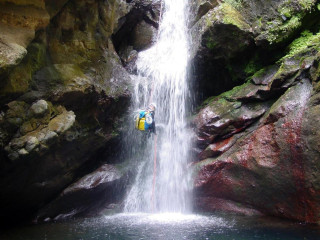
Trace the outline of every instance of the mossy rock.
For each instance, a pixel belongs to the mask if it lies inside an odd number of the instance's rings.
[[[316,56],[314,60],[313,64],[310,70],[310,76],[312,81],[315,82],[319,82],[320,78],[320,51]]]
[[[23,93],[28,91],[30,87],[30,83],[33,77],[33,74],[43,66],[45,65],[46,59],[46,49],[45,45],[37,43],[32,43],[27,49],[28,53],[21,63],[12,70],[7,78],[7,82],[4,88],[0,92],[1,95],[5,95],[9,93]]]
[[[280,67],[276,65],[272,65],[261,69],[255,73],[252,77],[253,84],[254,83],[258,85],[268,85],[271,80],[276,73],[278,72],[279,68]]]
[[[224,57],[222,58],[228,59],[232,58],[238,53],[243,51],[247,48],[252,44],[252,36],[250,30],[250,26],[246,22],[241,14],[233,7],[229,3],[224,3],[210,11],[198,22],[193,31],[195,35],[199,35],[200,30],[200,37],[202,34],[202,40],[201,45],[207,48],[214,53],[215,58]]]
[[[240,29],[245,30],[250,30],[250,26],[246,21],[244,16],[232,5],[226,1],[226,2],[220,5],[218,9],[221,11],[222,17],[222,22],[226,24],[231,24],[236,26]]]
[[[290,58],[311,48],[315,48],[320,49],[320,32],[314,34],[311,32],[307,30],[306,30],[301,33],[300,37],[296,38],[295,40],[291,42],[287,48],[287,53],[282,59]]]

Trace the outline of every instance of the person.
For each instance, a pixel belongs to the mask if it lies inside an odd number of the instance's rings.
[[[139,112],[135,119],[136,121],[136,129],[140,130],[141,131],[147,131],[149,137],[151,133],[152,133],[156,134],[155,119],[154,121],[155,111],[156,107],[154,103],[151,103],[146,110],[143,110]]]

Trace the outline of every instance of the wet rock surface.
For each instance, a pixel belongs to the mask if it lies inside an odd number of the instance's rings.
[[[123,198],[127,184],[132,174],[128,168],[127,169],[120,166],[105,164],[93,172],[87,175],[68,187],[54,200],[38,212],[36,219],[36,221],[42,221],[59,220],[73,217],[82,214],[90,212],[96,212],[113,204],[118,202]]]
[[[313,223],[319,223],[319,193],[318,189],[319,181],[317,177],[319,156],[316,156],[317,146],[314,141],[318,138],[315,129],[320,125],[315,114],[318,108],[318,94],[315,87],[318,80],[314,81],[313,74],[318,65],[319,42],[310,48],[306,47],[295,54],[289,55],[283,58],[275,65],[269,66],[259,71],[246,83],[216,97],[206,101],[206,106],[201,109],[195,119],[195,128],[198,136],[197,145],[199,154],[198,161],[193,166],[196,176],[194,184],[195,197],[194,202],[197,209],[209,211],[228,211],[251,215],[256,211],[265,214]],[[229,201],[236,202],[253,211],[246,211],[229,204]]]
[[[110,1],[73,0],[45,1],[25,1],[11,0],[1,3],[0,36],[0,152],[0,185],[2,192],[0,199],[2,221],[9,223],[31,219],[38,210],[53,200],[66,188],[83,176],[98,168],[102,164],[112,160],[118,146],[123,117],[130,102],[131,79],[114,48],[111,37],[123,26],[122,18],[129,14],[135,4],[120,0]],[[103,156],[98,154],[103,152]]]

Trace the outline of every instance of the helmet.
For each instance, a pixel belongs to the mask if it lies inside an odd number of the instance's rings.
[[[151,103],[150,105],[149,103],[148,110],[151,111],[155,111],[156,107],[157,106],[153,103]]]

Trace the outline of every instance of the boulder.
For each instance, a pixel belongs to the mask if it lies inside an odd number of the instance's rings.
[[[205,146],[213,142],[218,139],[224,138],[222,139],[228,138],[236,133],[240,132],[257,120],[269,109],[269,102],[263,104],[259,103],[243,103],[239,101],[235,101],[227,97],[231,98],[243,89],[247,89],[249,83],[242,86],[213,99],[208,100],[210,103],[199,112],[194,120],[197,132],[198,140],[197,142],[199,146]]]
[[[30,109],[33,115],[34,114],[36,116],[41,116],[45,114],[48,110],[48,103],[44,100],[38,100],[37,102],[33,103]]]
[[[196,209],[208,211],[230,211],[248,215],[259,213],[312,223],[319,223],[320,203],[318,169],[317,129],[319,124],[317,114],[319,97],[316,87],[319,79],[316,73],[318,66],[319,41],[312,38],[318,35],[312,35],[303,47],[290,52],[280,60],[278,64],[266,67],[254,74],[250,81],[228,92],[207,101],[196,117],[194,125],[199,139],[206,139],[197,145],[201,150],[197,160],[193,165],[195,177],[194,186],[194,201]],[[241,131],[235,131],[235,125],[244,115],[249,121],[240,121]],[[235,203],[239,203],[246,211],[241,208],[237,209]],[[254,103],[256,110],[249,105]]]
[[[157,29],[151,26],[151,25],[144,21],[140,21],[142,22],[138,23],[134,30],[132,40],[132,45],[134,50],[140,51],[150,47],[155,41],[156,39],[157,33]]]
[[[26,116],[23,123],[20,125],[19,134],[9,142],[5,149],[9,158],[13,161],[17,160],[21,157],[25,157],[28,153],[37,152],[41,155],[48,150],[48,143],[52,143],[51,139],[55,138],[64,133],[68,130],[74,125],[75,121],[75,114],[71,111],[66,111],[62,106],[58,107],[61,112],[56,116],[50,120],[51,113],[56,110],[48,108],[48,103],[43,100],[39,100],[31,106],[29,110],[33,115]],[[36,121],[33,117],[35,111],[41,112],[42,118],[40,118],[38,113]],[[4,117],[7,118],[10,113],[8,110]]]
[[[80,179],[68,187],[54,200],[40,210],[37,215],[36,221],[40,221],[59,220],[76,216],[76,215],[88,213],[91,211],[97,212],[98,210],[111,204],[118,203],[124,196],[126,185],[130,177],[130,171],[127,169],[120,169],[120,166],[114,165],[104,164],[96,170]]]

